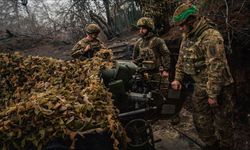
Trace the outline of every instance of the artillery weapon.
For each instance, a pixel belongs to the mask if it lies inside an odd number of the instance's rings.
[[[132,141],[128,144],[131,149],[154,149],[154,143],[156,142],[153,137],[151,126],[152,123],[162,117],[166,118],[176,114],[180,106],[178,103],[180,103],[181,95],[180,91],[175,91],[171,89],[167,89],[169,90],[166,98],[161,91],[160,86],[152,86],[155,85],[160,85],[161,80],[159,81],[155,81],[149,78],[148,75],[152,70],[152,63],[148,62],[142,62],[140,66],[135,64],[133,61],[125,60],[116,60],[112,69],[103,69],[101,72],[101,77],[105,85],[113,95],[114,103],[120,111],[119,117],[121,121],[124,125],[128,136]]]
[[[167,89],[169,90],[166,98],[161,91],[160,86],[155,90],[155,86],[151,86],[154,84],[159,85],[161,81],[155,81],[148,78],[148,74],[151,70],[151,67],[149,67],[148,63],[139,67],[132,61],[124,60],[117,60],[114,64],[116,65],[111,69],[103,69],[101,72],[101,76],[105,85],[113,95],[115,101],[115,105],[119,108],[121,114],[118,116],[124,116],[133,115],[151,110],[157,110],[162,115],[174,115],[176,112],[176,103],[181,97],[180,91],[175,91],[171,89]]]

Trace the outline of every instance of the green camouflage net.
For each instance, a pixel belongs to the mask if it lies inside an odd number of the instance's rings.
[[[113,145],[114,149],[118,149],[119,139],[125,137],[124,131],[121,125],[117,119],[117,112],[112,102],[111,95],[103,86],[100,82],[99,75],[99,69],[103,66],[109,67],[113,64],[107,61],[103,61],[103,53],[111,52],[108,50],[102,50],[96,55],[101,57],[95,57],[91,60],[79,61],[80,60],[65,61],[42,57],[26,57],[16,54],[0,54],[0,143],[0,149],[27,149],[31,145],[37,149],[42,149],[45,144],[50,140],[57,137],[63,138],[67,135],[72,141],[71,148],[74,148],[74,141],[77,134],[84,136],[85,133],[94,132],[111,131],[111,138],[114,142]],[[112,59],[112,55],[108,55],[108,59]]]

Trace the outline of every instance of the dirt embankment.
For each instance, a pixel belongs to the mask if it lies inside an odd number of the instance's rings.
[[[61,59],[70,59],[70,49],[72,48],[73,44],[68,42],[55,40],[46,38],[36,37],[15,36],[11,37],[5,36],[3,33],[0,39],[0,52],[11,53],[12,53],[16,51],[20,52],[25,55],[30,55],[37,56],[35,55],[51,57]]]
[[[248,49],[242,50],[239,43],[233,43],[234,50],[229,60],[230,64],[232,64],[232,70],[236,83],[238,97],[237,97],[235,121],[235,137],[236,147],[245,150],[249,149],[249,127],[250,121],[248,115],[250,111],[249,108],[250,84],[249,71],[249,59],[247,59],[249,55]],[[19,37],[17,36],[0,38],[0,52],[13,52],[18,51],[26,55],[33,55],[46,56],[61,59],[71,60],[70,51],[74,44],[45,38]],[[178,51],[180,39],[180,34],[173,29],[163,36],[170,50],[171,54],[171,72],[172,77],[174,72],[174,67],[178,57]],[[154,126],[155,134],[164,140],[156,147],[159,149],[165,149],[170,145],[165,143],[165,137],[160,136],[163,130],[166,132],[172,132],[170,127],[166,127],[166,121],[160,121]],[[130,46],[134,43],[136,34],[135,32],[131,38],[121,36],[121,37],[107,43],[107,46],[114,45],[117,47],[117,43],[127,42]],[[186,121],[180,120],[183,122],[178,127],[182,130],[187,130],[184,128],[180,127],[183,123],[186,125],[191,124],[192,120]],[[188,101],[186,101],[185,108],[192,109]],[[182,118],[186,114],[181,113]],[[186,128],[189,130],[194,128]],[[170,139],[166,138],[167,142]],[[127,34],[130,36],[131,34]]]

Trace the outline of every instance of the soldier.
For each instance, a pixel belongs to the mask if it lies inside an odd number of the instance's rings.
[[[137,41],[134,47],[133,56],[132,55],[133,61],[134,59],[137,64],[142,64],[146,66],[151,70],[146,73],[149,73],[150,80],[161,81],[161,89],[162,93],[164,96],[167,94],[167,90],[168,82],[167,82],[170,63],[170,54],[167,46],[166,45],[164,40],[158,37],[153,33],[154,27],[154,23],[152,19],[147,17],[143,17],[138,20],[137,25],[140,29],[138,34],[142,37],[137,40]]]
[[[152,19],[147,17],[143,17],[138,20],[137,25],[140,29],[139,34],[142,37],[137,40],[137,41],[135,45],[132,58],[136,61],[152,61],[154,64],[154,68],[151,69],[158,71],[159,71],[159,67],[163,69],[161,75],[164,77],[168,77],[168,72],[170,64],[170,54],[167,46],[166,45],[164,40],[158,37],[153,33],[154,27],[154,23]]]
[[[196,6],[189,4],[181,4],[175,11],[173,17],[174,22],[183,33],[183,37],[181,45],[175,73],[175,79],[171,84],[173,89],[180,90],[182,86],[181,83],[185,74],[190,75],[195,82],[195,86],[192,101],[194,111],[193,114],[194,124],[198,132],[199,136],[206,145],[203,149],[209,149],[213,150],[218,149],[233,149],[233,144],[232,123],[231,121],[233,105],[233,79],[231,75],[225,53],[222,35],[215,29],[214,25],[206,18],[198,15],[198,10]]]
[[[97,37],[101,30],[100,29],[96,24],[90,24],[85,27],[85,31],[87,34],[87,36],[82,39],[73,47],[72,52],[71,54],[73,58],[81,59],[92,58],[96,52],[100,50],[102,48],[104,48],[104,46],[102,42],[98,39],[97,38]]]

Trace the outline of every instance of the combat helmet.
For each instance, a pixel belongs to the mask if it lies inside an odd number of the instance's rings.
[[[101,30],[99,26],[95,24],[90,24],[85,27],[85,31],[89,34],[98,33],[100,33]]]
[[[177,25],[179,25],[186,21],[187,18],[192,15],[196,16],[196,15],[198,11],[197,7],[194,5],[189,4],[185,3],[184,3],[178,7],[177,8],[174,13],[173,18],[173,22]]]
[[[155,27],[153,19],[147,17],[144,17],[140,18],[137,22],[137,27],[144,27],[148,28],[152,30],[154,30]]]

